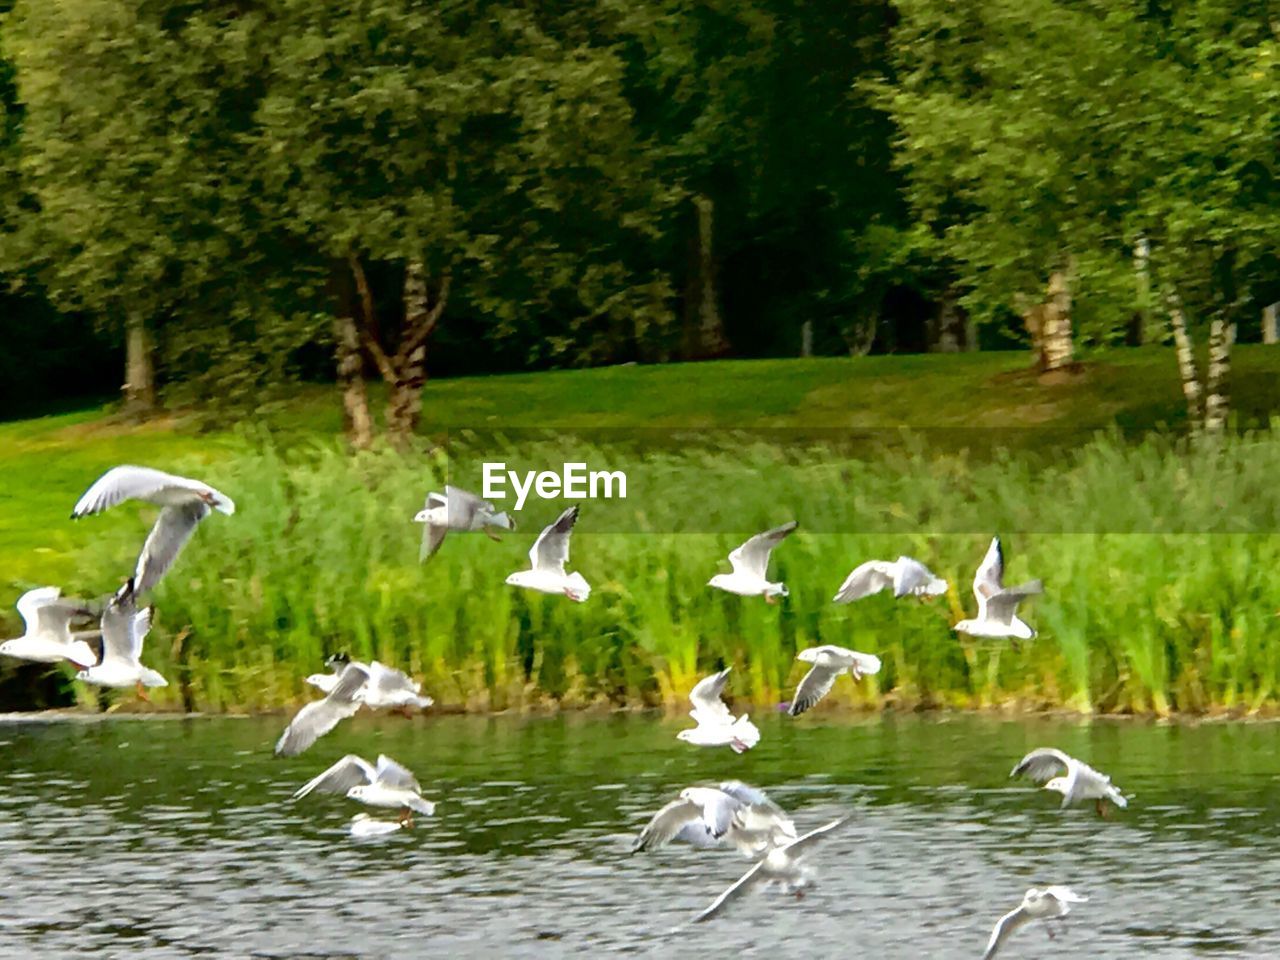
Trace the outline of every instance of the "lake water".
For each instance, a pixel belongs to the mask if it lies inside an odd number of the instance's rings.
[[[1275,724],[1181,726],[975,717],[759,718],[764,740],[743,757],[676,742],[682,719],[653,714],[539,718],[357,717],[297,759],[270,756],[283,718],[0,723],[0,957],[196,957],[345,958],[637,956],[978,958],[996,917],[1017,904],[1027,886],[1064,883],[1093,898],[1073,911],[1066,930],[1051,942],[1039,924],[1019,931],[1002,957],[1280,957],[1280,755]],[[805,830],[851,811],[855,819],[809,857],[818,884],[802,901],[765,889],[707,924],[683,926],[749,866],[733,849],[702,851],[677,845],[630,858],[628,845],[650,814],[690,783],[732,777],[763,786]],[[346,752],[390,755],[413,769],[438,811],[415,828],[372,841],[352,841],[345,829],[360,805],[334,795],[289,802],[291,791]],[[1006,777],[1025,749],[1054,744],[1105,770],[1132,798],[1129,809],[1101,821],[1091,807],[1061,813],[1054,795]]]

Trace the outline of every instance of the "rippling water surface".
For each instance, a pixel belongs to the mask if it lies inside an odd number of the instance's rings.
[[[674,740],[679,718],[577,715],[553,718],[358,717],[299,758],[276,760],[269,751],[282,719],[107,720],[0,724],[0,957],[592,957],[615,952],[657,956],[979,957],[994,919],[1015,905],[1028,885],[1066,882],[1091,897],[1052,945],[1041,927],[1026,928],[1009,944],[1007,957],[1280,957],[1280,806],[1275,725],[1176,726],[978,718],[761,719],[763,743],[747,755],[694,748]],[[730,777],[764,786],[804,830],[852,810],[855,820],[811,856],[817,885],[803,901],[764,890],[706,925],[683,926],[749,865],[736,851],[673,847],[629,858],[629,842],[650,814],[689,783]],[[438,812],[411,830],[370,841],[352,841],[345,828],[359,806],[338,796],[288,801],[295,788],[346,752],[392,755],[415,771]],[[1057,745],[1108,772],[1132,797],[1130,809],[1104,822],[1089,808],[1060,813],[1052,795],[1005,778],[1018,756],[1037,745]]]

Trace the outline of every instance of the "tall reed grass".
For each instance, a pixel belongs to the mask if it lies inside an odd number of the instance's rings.
[[[306,697],[302,679],[335,650],[395,664],[418,676],[441,707],[474,710],[593,704],[679,704],[699,674],[733,664],[732,696],[761,706],[786,699],[802,672],[796,649],[829,642],[880,654],[884,671],[862,683],[838,682],[831,705],[1061,706],[1083,711],[1257,710],[1280,703],[1280,436],[1260,432],[1197,451],[1155,438],[1135,446],[1106,436],[1053,463],[1012,456],[981,463],[907,442],[871,458],[843,454],[815,441],[789,446],[744,436],[654,450],[568,439],[454,438],[448,460],[441,452],[347,454],[334,443],[280,449],[262,440],[198,474],[236,499],[237,513],[206,520],[154,596],[158,617],[144,658],[173,681],[155,700],[210,710],[275,708]],[[478,535],[452,535],[428,565],[417,563],[420,527],[410,521],[427,491],[451,481],[478,490],[480,458],[551,469],[568,460],[627,471],[628,499],[585,502],[569,563],[594,585],[587,604],[508,588],[503,578],[526,563],[528,546],[564,504],[531,499],[501,545]],[[993,532],[1003,534],[1010,582],[1041,576],[1047,591],[1023,609],[1040,636],[1020,647],[958,638],[948,627],[975,605],[969,583]],[[78,525],[77,589],[106,593],[127,576],[153,514],[126,506]],[[801,529],[775,551],[772,570],[792,591],[779,607],[709,589],[706,582],[745,536],[795,516]],[[845,607],[830,600],[852,565],[902,553],[916,556],[952,582],[950,593],[930,604],[879,596]]]

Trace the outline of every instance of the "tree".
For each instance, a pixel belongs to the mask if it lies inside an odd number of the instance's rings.
[[[631,110],[621,94],[621,64],[609,50],[559,43],[529,10],[473,2],[439,9],[405,2],[370,7],[291,0],[264,25],[265,89],[256,113],[251,149],[264,181],[258,205],[325,261],[348,265],[356,284],[358,308],[339,313],[339,328],[351,319],[357,341],[389,386],[387,429],[394,442],[405,443],[418,421],[429,340],[461,289],[474,309],[488,311],[496,336],[507,326],[531,322],[542,311],[593,314],[622,310],[644,317],[650,296],[662,298],[661,285],[646,293],[607,250],[619,235],[644,235],[654,198],[637,166],[646,156],[631,134]],[[377,302],[373,267],[399,280],[400,312],[388,313]],[[348,329],[336,338],[348,368],[352,339]],[[568,229],[582,232],[579,242],[567,243]]]
[[[987,317],[999,306],[1020,309],[1043,341],[1046,367],[1070,353],[1048,343],[1065,335],[1062,317],[1083,301],[1091,306],[1094,339],[1118,338],[1127,322],[1134,289],[1130,252],[1139,242],[1149,243],[1151,276],[1168,304],[1185,380],[1215,398],[1203,406],[1188,392],[1191,424],[1219,430],[1225,421],[1232,313],[1251,299],[1265,262],[1273,262],[1280,229],[1274,147],[1279,130],[1275,84],[1275,40],[1261,4],[1220,0],[1174,4],[1168,13],[1144,5],[1085,0],[1004,0],[967,8],[936,0],[900,0],[903,20],[895,35],[900,84],[881,91],[900,128],[900,160],[909,173],[911,202],[960,264],[970,306]],[[1209,371],[1202,385],[1191,358],[1188,314],[1207,318],[1211,339]],[[1037,294],[1048,282],[1051,297]]]

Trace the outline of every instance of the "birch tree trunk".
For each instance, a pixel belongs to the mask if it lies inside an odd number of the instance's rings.
[[[355,306],[350,277],[345,264],[336,261],[331,268],[331,293],[334,304],[334,336],[337,383],[342,397],[345,436],[355,449],[366,449],[373,443],[373,428],[363,371],[363,358],[360,347],[360,336],[355,313]]]
[[[154,371],[152,342],[143,317],[138,311],[130,311],[126,319],[126,377],[122,389],[126,414],[133,417],[144,418],[154,413],[157,403]]]
[[[1273,303],[1264,308],[1263,313],[1262,335],[1264,344],[1276,344],[1280,339],[1280,332],[1277,325],[1277,311],[1280,307],[1280,303]]]
[[[1192,433],[1199,432],[1204,424],[1204,412],[1201,386],[1195,360],[1193,346],[1189,336],[1180,302],[1175,295],[1170,294],[1165,298],[1178,361],[1184,395],[1187,404],[1188,418]]]
[[[718,280],[714,249],[714,201],[709,197],[698,193],[692,199],[696,217],[696,228],[690,266],[690,275],[686,290],[685,315],[685,358],[690,359],[702,359],[721,356],[728,352],[729,346],[718,304]]]
[[[1042,349],[1042,368],[1046,373],[1068,367],[1073,361],[1074,349],[1071,311],[1072,305],[1070,288],[1066,271],[1058,270],[1051,273],[1047,291],[1048,297],[1042,311],[1041,341]]]
[[[937,312],[930,319],[928,333],[928,352],[947,353],[959,352],[967,346],[968,334],[964,315],[960,309],[955,291],[950,288],[943,293]]]
[[[1229,394],[1230,356],[1236,333],[1236,326],[1220,315],[1211,321],[1204,416],[1204,428],[1206,433],[1216,434],[1225,431],[1229,410]]]
[[[1139,237],[1134,247],[1133,260],[1135,287],[1135,309],[1126,339],[1129,346],[1141,346],[1149,340],[1158,339],[1149,332],[1151,325],[1150,244],[1146,237]]]

